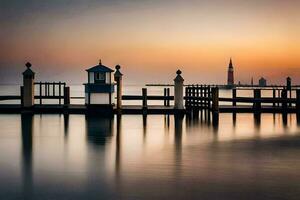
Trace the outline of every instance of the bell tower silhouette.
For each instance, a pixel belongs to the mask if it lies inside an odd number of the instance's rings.
[[[234,84],[234,71],[231,57],[230,60],[228,69],[227,84],[229,86],[233,86]]]

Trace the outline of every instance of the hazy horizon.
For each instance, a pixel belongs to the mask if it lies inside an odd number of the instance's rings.
[[[32,63],[32,69],[37,73],[36,81],[64,81],[70,84],[80,84],[86,82],[86,69],[97,64],[100,57],[103,64],[113,68],[117,64],[121,65],[125,84],[164,83],[172,83],[177,69],[181,69],[186,83],[212,83],[225,84],[229,57],[233,58],[236,82],[250,83],[252,76],[256,84],[261,76],[268,80],[268,84],[283,84],[287,76],[291,76],[294,84],[300,84],[300,14],[298,10],[300,2],[292,1],[268,0],[247,2],[239,0],[222,1],[218,0],[158,1],[112,0],[114,1],[94,0],[66,0],[38,1],[34,0],[22,1],[13,0],[9,1],[0,1],[0,46],[0,84],[21,83],[21,74],[25,69],[24,65],[28,61]]]

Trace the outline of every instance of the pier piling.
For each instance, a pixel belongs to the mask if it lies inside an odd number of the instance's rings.
[[[68,106],[70,103],[70,87],[64,87],[64,106]],[[60,88],[60,85],[59,86]]]
[[[282,112],[286,113],[287,111],[287,91],[288,90],[284,89],[282,91],[281,97],[282,95]]]
[[[142,100],[143,112],[147,110],[147,88],[142,88]]]
[[[182,110],[184,109],[183,102],[183,84],[184,80],[181,75],[182,72],[179,70],[177,70],[176,74],[177,74],[176,78],[174,80],[174,101],[175,99],[174,105],[174,109],[178,110]]]
[[[33,106],[34,104],[34,77],[35,73],[30,69],[31,65],[29,62],[25,64],[27,68],[23,73],[23,92],[22,96],[23,100],[23,107],[29,108]]]
[[[114,78],[116,82],[117,88],[117,99],[116,106],[119,113],[122,108],[122,78],[123,74],[120,71],[120,67],[121,69],[120,65],[116,65],[116,72],[114,74]]]
[[[219,120],[219,89],[217,87],[213,87],[211,92],[212,96],[212,109],[213,125],[216,126],[218,124]]]
[[[300,89],[297,89],[296,92],[296,107],[297,121],[299,125],[300,123]]]
[[[254,100],[253,107],[255,112],[260,112],[261,110],[261,101],[260,103],[261,97],[261,89],[254,89]]]

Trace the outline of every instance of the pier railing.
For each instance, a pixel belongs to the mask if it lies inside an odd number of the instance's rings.
[[[64,105],[70,104],[70,87],[67,87],[65,82],[35,82],[34,85],[36,88],[37,93],[33,95],[35,100],[39,100],[39,104],[41,105],[43,104],[43,100],[48,99],[56,99],[58,100],[58,104],[61,105],[63,100]],[[10,95],[0,96],[0,101],[4,101],[19,100],[21,101],[21,105],[23,105],[23,99],[24,91],[23,86],[20,86],[20,95]]]
[[[207,110],[219,112],[279,112],[295,112],[300,113],[300,88],[293,87],[289,88],[285,87],[280,88],[276,87],[272,88],[268,87],[240,88],[227,89],[225,97],[223,89],[220,95],[219,91],[219,87],[215,85],[186,85],[184,89],[185,93],[184,97],[186,110]],[[38,104],[43,105],[43,100],[52,99],[57,99],[59,105],[63,103],[65,105],[70,104],[70,99],[78,98],[83,99],[85,97],[70,97],[70,88],[66,86],[66,83],[62,82],[34,82],[36,93],[34,97]],[[135,106],[142,106],[143,108],[147,108],[150,101],[162,101],[164,107],[171,107],[174,96],[170,95],[170,88],[163,88],[163,95],[149,95],[147,89],[148,88],[143,88],[140,95],[122,95],[122,101],[128,101],[135,100],[142,101],[142,103]],[[22,87],[21,89],[21,95],[0,96],[0,100],[22,100]],[[241,91],[245,91],[246,90],[251,92],[243,95]]]
[[[63,99],[65,105],[70,103],[70,89],[71,88],[67,87],[65,82],[35,82],[34,84],[37,89],[38,93],[39,94],[34,96],[35,99],[39,99],[39,104],[42,105],[43,103],[43,99],[57,99],[59,104],[61,104]]]
[[[246,110],[255,112],[264,110],[271,111],[279,111],[286,112],[291,111],[300,112],[300,89],[274,88],[256,88],[252,89],[253,93],[253,97],[237,96],[237,91],[241,90],[245,90],[244,88],[235,89],[231,89],[232,93],[232,97],[225,97],[219,96],[219,88],[215,86],[205,85],[188,85],[185,89],[185,106],[187,110],[197,110],[206,109],[214,111],[215,110],[221,109],[224,111],[237,111]],[[262,90],[272,90],[272,97],[262,97]],[[250,90],[248,87],[246,90]]]
[[[170,88],[164,88],[164,94],[162,95],[148,95],[147,88],[142,88],[142,95],[122,95],[122,100],[142,100],[142,105],[143,107],[147,107],[148,105],[148,101],[150,100],[154,100],[163,101],[163,105],[166,106],[171,106],[170,101],[174,100],[174,96],[170,96]]]

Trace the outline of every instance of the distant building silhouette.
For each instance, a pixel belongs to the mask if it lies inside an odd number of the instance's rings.
[[[267,86],[267,80],[265,78],[261,77],[259,80],[259,85],[260,87],[264,87]]]
[[[228,69],[228,70],[227,85],[229,86],[233,86],[234,84],[234,71],[231,57],[230,60],[230,61]]]

